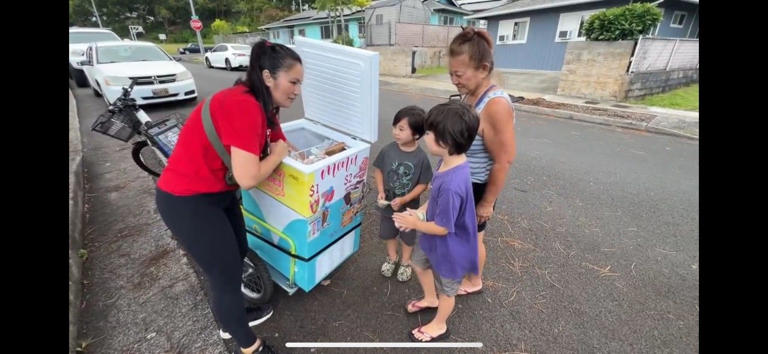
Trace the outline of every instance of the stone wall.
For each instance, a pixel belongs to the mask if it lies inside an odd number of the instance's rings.
[[[690,69],[686,70],[680,70],[662,71],[635,73],[631,74],[629,78],[628,90],[626,96],[628,98],[636,98],[648,95],[660,93],[698,82],[698,77],[699,73],[698,69]]]
[[[596,99],[621,100],[626,98],[629,79],[627,75],[627,71],[636,41],[617,41],[613,42],[587,41],[579,41],[577,42],[569,42],[567,47],[560,80],[557,91],[557,95],[581,97]]]

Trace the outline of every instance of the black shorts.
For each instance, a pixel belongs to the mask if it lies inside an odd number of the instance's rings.
[[[473,183],[472,184],[474,200],[475,202],[475,208],[481,200],[485,192],[488,183]],[[478,224],[478,233],[485,230],[487,225],[487,221]],[[495,209],[496,202],[494,202],[493,209],[494,211]]]
[[[400,240],[407,246],[412,247],[415,245],[417,236],[417,231],[413,230],[407,232],[401,231],[395,226],[394,221],[391,214],[388,215],[382,212],[381,215],[380,227],[380,231],[379,235],[381,239],[386,240],[393,239],[399,236]]]

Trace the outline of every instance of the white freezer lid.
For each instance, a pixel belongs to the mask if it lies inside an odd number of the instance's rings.
[[[302,98],[305,118],[322,124],[371,143],[376,142],[378,136],[379,66],[379,54],[375,52],[297,36],[295,40],[295,49],[302,59],[304,70],[304,80],[302,84]]]

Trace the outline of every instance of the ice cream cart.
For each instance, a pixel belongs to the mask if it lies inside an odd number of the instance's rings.
[[[304,118],[281,125],[286,137],[299,151],[292,152],[267,179],[255,188],[242,192],[242,204],[250,249],[266,264],[272,279],[291,294],[300,289],[308,292],[358,250],[363,214],[363,200],[367,187],[366,180],[370,158],[370,147],[377,139],[379,89],[378,85],[379,53],[296,36],[294,49],[302,58],[304,69],[302,95]]]

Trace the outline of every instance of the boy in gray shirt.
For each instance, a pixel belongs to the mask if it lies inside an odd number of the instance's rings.
[[[426,154],[419,145],[418,141],[424,134],[425,111],[417,106],[408,106],[397,112],[394,118],[392,132],[394,141],[382,148],[373,163],[376,182],[378,192],[377,201],[381,208],[380,238],[386,240],[387,258],[381,268],[381,274],[387,277],[391,277],[398,263],[397,250],[397,236],[401,237],[402,257],[397,275],[398,281],[405,282],[411,279],[412,274],[411,261],[411,256],[416,239],[416,231],[401,232],[395,225],[392,216],[394,211],[406,210],[405,208],[418,208],[420,204],[419,197],[426,189],[429,182],[432,178],[432,167]]]

